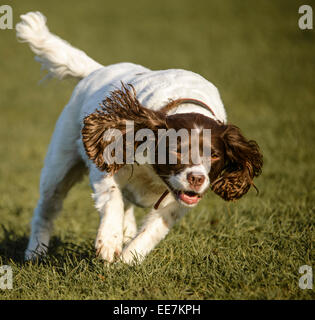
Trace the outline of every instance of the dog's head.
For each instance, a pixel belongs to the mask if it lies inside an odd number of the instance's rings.
[[[164,112],[151,110],[142,106],[137,99],[133,86],[130,91],[123,85],[121,90],[114,90],[109,97],[104,100],[102,107],[85,118],[82,133],[83,143],[88,156],[100,170],[106,171],[111,174],[115,173],[128,162],[128,155],[137,162],[140,148],[146,156],[146,160],[151,159],[153,168],[181,204],[192,207],[196,205],[209,188],[225,200],[235,200],[241,198],[253,184],[253,178],[260,175],[262,166],[262,155],[256,142],[245,138],[238,127],[230,124],[223,124],[198,113],[188,113],[168,115]],[[122,161],[118,162],[107,161],[108,156],[114,156],[118,149],[108,148],[113,143],[113,132],[118,132],[115,143],[121,142],[121,155]],[[131,130],[125,123],[132,122],[132,133],[135,137],[130,150],[131,144],[127,137]],[[170,138],[170,133],[175,135],[175,140]],[[204,132],[212,133],[206,136]]]

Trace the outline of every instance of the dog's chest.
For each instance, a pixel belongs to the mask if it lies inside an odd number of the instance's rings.
[[[133,165],[133,173],[131,166],[125,167],[122,173],[125,175],[125,181],[122,190],[123,197],[134,204],[140,207],[151,207],[155,204],[166,189],[165,185],[160,178],[156,175],[151,167],[147,166],[141,166]]]

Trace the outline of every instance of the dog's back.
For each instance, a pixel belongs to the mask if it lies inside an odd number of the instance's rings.
[[[48,70],[47,78],[54,77],[61,79],[72,77],[79,79],[83,79],[74,92],[74,95],[84,91],[83,103],[79,122],[85,116],[96,109],[100,102],[113,90],[119,88],[122,82],[133,85],[136,90],[139,101],[148,108],[157,110],[170,101],[185,96],[203,101],[213,109],[219,121],[226,122],[226,114],[217,88],[211,83],[199,75],[190,71],[176,69],[157,71],[152,71],[142,66],[131,63],[119,63],[105,67],[88,56],[82,51],[72,46],[66,41],[51,33],[46,25],[46,18],[39,12],[30,12],[21,16],[21,22],[16,25],[17,37],[21,42],[26,42],[36,55],[35,59],[42,64],[42,69]],[[199,112],[211,117],[210,113],[198,106],[190,105],[191,111]],[[186,106],[175,109],[178,113],[186,111]],[[76,99],[77,108],[81,109],[78,103],[80,99]]]

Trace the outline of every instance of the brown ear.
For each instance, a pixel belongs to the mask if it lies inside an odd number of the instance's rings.
[[[124,145],[123,151],[124,155],[124,159],[126,159],[125,149],[126,150],[125,140],[126,130],[126,121],[129,120],[134,122],[134,128],[135,134],[139,129],[146,128],[156,131],[159,128],[165,127],[165,116],[163,113],[150,110],[142,106],[137,99],[135,90],[132,85],[128,86],[132,89],[128,89],[122,82],[122,88],[111,92],[110,96],[105,99],[99,109],[84,118],[84,126],[82,130],[82,138],[85,150],[88,156],[96,165],[100,170],[108,172],[112,174],[116,173],[124,164],[115,163],[111,164],[106,163],[103,156],[104,150],[112,141],[107,141],[104,139],[104,135],[108,129],[118,129],[122,134]],[[135,142],[135,148],[137,145]]]
[[[253,183],[253,178],[258,176],[261,174],[261,170],[263,163],[263,157],[259,150],[258,144],[252,140],[247,140],[241,133],[239,128],[233,125],[227,125],[221,136],[224,143],[225,149],[226,165],[220,176],[212,183],[212,190],[225,200],[229,201],[238,199],[248,192],[248,191],[252,185],[256,188]]]

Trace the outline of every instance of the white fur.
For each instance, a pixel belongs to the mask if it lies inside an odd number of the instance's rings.
[[[84,117],[95,111],[99,104],[113,89],[120,88],[120,82],[131,83],[136,90],[138,99],[144,106],[156,110],[165,105],[170,99],[185,98],[199,99],[211,107],[219,121],[226,122],[226,114],[217,88],[201,76],[192,72],[183,70],[175,70],[152,71],[144,67],[130,63],[121,63],[104,67],[90,58],[84,53],[49,32],[45,17],[39,12],[31,12],[21,16],[22,21],[16,27],[18,38],[22,41],[28,43],[37,56],[37,60],[49,71],[49,76],[54,76],[60,79],[69,76],[82,79],[75,88],[69,102],[58,119],[46,157],[40,180],[40,198],[32,222],[32,231],[25,255],[27,260],[46,253],[54,219],[61,208],[63,200],[72,185],[81,178],[88,167],[95,205],[100,214],[100,224],[95,244],[98,254],[106,261],[113,262],[116,255],[120,254],[123,261],[131,264],[135,256],[142,260],[168,232],[173,225],[187,210],[170,194],[164,199],[158,210],[152,209],[140,231],[136,235],[136,227],[132,204],[148,207],[152,207],[167,188],[149,165],[134,166],[132,176],[130,165],[125,166],[112,177],[100,172],[86,156],[81,138],[81,132]],[[171,113],[198,112],[214,119],[210,112],[198,106],[187,104],[179,107]],[[177,182],[183,185],[186,177],[180,175]],[[210,182],[206,179],[203,188],[207,188]],[[123,250],[123,243],[128,244]],[[203,172],[204,168],[197,168]]]
[[[195,165],[195,166],[187,168],[175,175],[172,175],[169,179],[170,184],[177,190],[189,190],[194,191],[190,186],[186,178],[189,173],[201,174],[205,176],[205,180],[201,187],[198,191],[201,194],[209,187],[210,181],[208,174],[208,172],[204,166],[202,165]]]
[[[39,12],[31,12],[21,16],[21,22],[16,25],[17,36],[20,41],[28,43],[33,51],[36,55],[35,59],[42,64],[42,68],[49,71],[48,77],[56,77],[60,79],[70,76],[77,78],[83,78],[93,71],[101,67],[101,65],[90,58],[82,51],[75,48],[65,41],[50,33],[46,25],[46,18]]]
[[[167,235],[169,231],[175,223],[178,220],[184,215],[187,210],[186,208],[181,206],[175,201],[171,200],[167,205],[163,207],[158,210],[152,210],[149,214],[144,224],[135,238],[123,249],[122,256],[122,260],[126,263],[131,264],[135,259],[140,263],[148,253]]]

